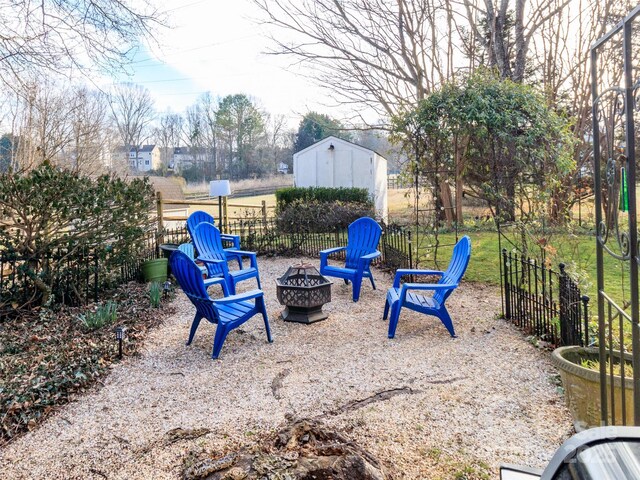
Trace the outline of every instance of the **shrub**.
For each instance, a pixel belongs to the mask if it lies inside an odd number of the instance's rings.
[[[82,296],[81,282],[99,265],[105,272],[118,272],[124,263],[136,258],[144,244],[143,240],[153,228],[153,219],[149,212],[154,203],[153,191],[147,180],[134,179],[127,181],[108,175],[89,177],[45,163],[25,174],[11,172],[0,174],[0,254],[16,260],[14,271],[20,291],[1,291],[0,311],[8,306],[12,310],[51,303],[55,284],[67,283],[77,296]],[[18,293],[28,293],[18,298]]]
[[[310,202],[314,201],[321,202],[333,202],[337,201],[350,203],[371,204],[372,201],[366,188],[344,188],[310,187],[306,188],[298,187],[290,187],[277,190],[276,194],[277,211],[282,211],[295,202],[300,201]]]
[[[374,217],[375,211],[372,202],[360,203],[335,201],[331,203],[316,201],[296,200],[285,209],[279,212],[276,221],[278,229],[282,232],[291,233],[322,233],[345,229],[350,223],[363,216]]]
[[[78,315],[78,318],[86,330],[95,330],[101,328],[106,325],[110,325],[116,322],[117,316],[117,302],[109,301],[104,304],[98,305],[94,311],[89,311],[83,314]]]

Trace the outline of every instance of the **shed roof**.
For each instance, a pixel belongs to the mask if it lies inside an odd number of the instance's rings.
[[[323,145],[323,144],[340,143],[346,144],[361,150],[375,154],[386,160],[386,158],[378,152],[353,142],[346,140],[333,136],[329,136],[325,138],[294,154],[294,158],[299,155],[312,149],[317,148]]]

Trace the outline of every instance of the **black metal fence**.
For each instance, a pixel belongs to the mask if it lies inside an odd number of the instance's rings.
[[[589,345],[588,310],[589,297],[582,294],[579,287],[566,272],[564,264],[560,264],[558,272],[538,263],[535,259],[519,256],[515,253],[509,253],[503,248],[502,253],[502,274],[501,283],[503,299],[503,316],[529,334],[534,335],[555,346],[564,345]]]
[[[311,233],[299,231],[285,232],[278,228],[276,221],[272,219],[267,220],[250,218],[251,219],[230,222],[227,227],[227,233],[241,236],[242,249],[250,251],[254,251],[261,255],[270,255],[319,257],[320,250],[346,245],[348,240],[347,229],[340,229],[323,233]],[[382,225],[383,229],[379,247],[382,255],[375,261],[377,265],[391,269],[404,268],[410,268],[414,265],[411,249],[411,232],[399,226],[387,225]],[[188,234],[184,228],[166,230],[162,238],[165,243],[180,243],[188,241]]]
[[[141,243],[141,247],[135,256],[121,256],[119,261],[114,261],[115,252],[104,249],[61,249],[31,257],[22,257],[6,252],[0,252],[0,320],[11,314],[18,307],[41,304],[48,289],[51,304],[80,305],[99,300],[101,292],[110,290],[119,284],[139,278],[142,262],[156,258],[161,254],[160,244],[165,243],[181,244],[190,240],[186,228],[166,229],[162,233],[150,232]],[[262,255],[304,256],[318,257],[320,250],[348,244],[346,229],[325,233],[280,232],[272,220],[251,219],[247,221],[232,222],[229,226],[230,233],[241,235],[243,249],[257,252]],[[379,248],[382,254],[376,262],[379,266],[394,269],[412,267],[411,234],[399,227],[383,226],[383,233]]]
[[[109,290],[122,283],[136,279],[140,272],[140,266],[145,260],[156,258],[158,254],[155,232],[150,232],[141,242],[141,247],[135,256],[125,256],[115,261],[116,252],[111,251],[108,247],[99,249],[87,248],[61,247],[49,252],[42,252],[29,256],[19,255],[6,251],[0,252],[0,320],[15,313],[19,308],[27,308],[44,303],[75,306],[82,305],[92,301],[98,301],[101,291]]]

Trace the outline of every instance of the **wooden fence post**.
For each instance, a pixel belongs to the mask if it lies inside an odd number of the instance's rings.
[[[162,194],[159,190],[156,194],[157,219],[158,240],[160,244],[164,243],[164,234],[163,211],[163,205]]]
[[[223,198],[223,219],[224,217],[223,227],[221,226],[223,234],[224,233],[229,233],[228,211],[227,197],[226,196],[221,198]]]
[[[266,230],[267,222],[267,210],[266,201],[264,200],[262,200],[262,208],[261,208],[263,224],[265,230]]]
[[[504,310],[503,314],[505,319],[511,320],[511,286],[509,282],[509,274],[511,266],[509,259],[507,256],[507,251],[504,247],[502,250],[503,272],[504,276],[502,280],[503,281],[504,295]]]

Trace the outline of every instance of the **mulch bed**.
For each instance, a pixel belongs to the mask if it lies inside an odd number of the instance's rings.
[[[113,324],[94,330],[87,330],[77,316],[94,308],[95,304],[84,307],[62,307],[55,310],[42,309],[30,312],[0,324],[0,446],[5,444],[19,435],[34,428],[54,409],[69,402],[74,394],[84,392],[98,381],[118,359],[118,353]],[[118,288],[109,298],[117,303],[117,325],[126,326],[125,355],[135,355],[141,346],[146,330],[159,324],[165,316],[174,312],[168,301],[159,310],[151,307],[148,294],[148,285],[132,282]]]

